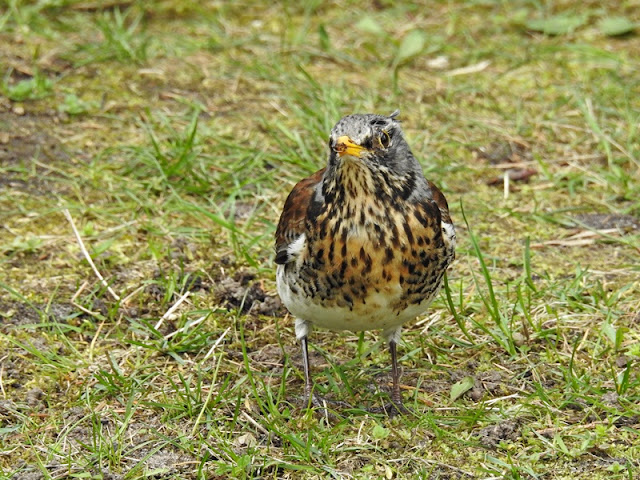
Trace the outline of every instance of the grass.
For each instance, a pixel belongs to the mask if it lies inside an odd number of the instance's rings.
[[[640,190],[638,14],[633,1],[612,6],[594,2],[433,2],[429,4],[290,2],[111,2],[11,0],[0,8],[1,70],[0,109],[0,479],[401,478],[632,479],[640,466],[639,432]],[[403,397],[416,414],[392,419],[366,411],[387,402],[390,378],[389,354],[376,333],[314,332],[310,344],[313,376],[320,394],[353,406],[334,408],[338,418],[325,417],[302,406],[303,376],[291,320],[276,301],[272,239],[283,200],[295,182],[324,165],[327,132],[342,115],[356,111],[391,112],[399,107],[406,135],[425,172],[446,193],[458,231],[457,259],[447,275],[447,288],[415,325],[407,326],[401,351]],[[67,208],[105,284],[94,275],[63,213]],[[535,171],[517,181],[518,169]],[[507,169],[517,174],[504,186]]]

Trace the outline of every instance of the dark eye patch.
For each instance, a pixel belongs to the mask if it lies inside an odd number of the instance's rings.
[[[378,141],[380,145],[383,149],[385,149],[389,147],[391,143],[391,137],[389,133],[383,130],[384,131],[381,131],[378,137]]]
[[[370,150],[373,148],[373,138],[369,136],[364,141],[362,145],[365,149]]]
[[[370,125],[376,127],[386,126],[388,122],[386,121],[388,120],[380,119],[375,119],[370,122]]]

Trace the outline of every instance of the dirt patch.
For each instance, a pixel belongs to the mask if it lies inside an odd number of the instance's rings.
[[[284,353],[279,344],[268,344],[259,350],[250,354],[252,360],[268,368],[272,369],[275,367],[281,368],[284,364],[285,356],[285,352],[289,355],[295,354],[299,350],[291,346],[285,347]]]
[[[0,317],[1,321],[0,330],[5,333],[10,326],[17,326],[38,323],[40,322],[40,314],[33,308],[25,304],[14,302],[0,301]]]
[[[618,229],[624,231],[630,231],[640,229],[640,220],[632,215],[622,214],[594,213],[586,213],[573,216],[572,219],[574,223],[573,227],[587,226],[587,227],[599,230],[612,229]]]
[[[495,370],[480,372],[475,376],[475,383],[471,390],[466,393],[472,400],[477,401],[481,400],[485,393],[494,396],[504,393],[505,389],[501,372]]]
[[[482,446],[489,448],[496,448],[501,441],[516,441],[520,435],[521,419],[514,419],[512,420],[506,420],[497,424],[488,426],[482,429],[478,432],[477,436]]]
[[[477,157],[478,158],[484,160],[493,165],[505,163],[518,163],[532,160],[532,156],[526,145],[513,141],[495,141],[485,147],[478,148],[474,151]]]
[[[44,163],[48,161],[68,161],[70,157],[62,145],[54,136],[47,132],[46,126],[56,122],[57,114],[53,113],[49,115],[33,115],[29,114],[19,115],[12,111],[7,112],[0,112],[0,126],[6,133],[0,140],[0,164],[19,164],[27,160],[37,158]]]
[[[22,421],[24,405],[20,405],[11,400],[0,399],[0,427],[4,428],[15,425],[20,424]]]
[[[315,371],[318,369],[327,367],[329,364],[326,358],[320,353],[311,349],[310,349],[308,353],[309,359],[309,363],[310,367]],[[301,349],[298,342],[296,342],[296,345],[291,347],[291,351],[292,353],[290,357],[291,364],[293,365],[301,371],[303,370],[303,361],[302,356]],[[335,355],[331,357],[335,359]],[[312,370],[312,375],[314,373]]]
[[[55,188],[50,180],[60,178],[59,174],[45,166],[50,163],[69,162],[70,158],[63,145],[51,134],[47,132],[49,125],[56,122],[56,114],[46,115],[18,115],[12,111],[6,112],[0,112],[0,131],[5,132],[0,138],[0,164],[5,165],[27,166],[37,174],[33,176],[27,181],[18,174],[14,174],[8,171],[0,179],[0,189],[9,189],[40,196],[48,196],[55,192],[64,193],[69,190],[58,181]]]
[[[177,275],[175,282],[180,285],[183,285],[183,290],[192,292],[203,291],[209,291],[212,285],[204,279],[202,274],[198,272],[185,272]],[[154,283],[150,283],[144,287],[144,293],[153,298],[156,302],[160,302],[166,294],[165,279],[169,274],[167,271],[156,271],[153,275]]]
[[[593,457],[582,456],[572,461],[569,465],[570,471],[575,474],[593,474],[594,471],[602,471],[606,469],[610,469],[613,465],[617,464],[620,466],[624,466],[628,464],[628,460],[620,457],[611,457],[605,452],[597,448],[590,449],[589,454]]]
[[[9,393],[13,390],[17,390],[22,388],[24,384],[28,382],[31,378],[30,369],[28,364],[28,360],[22,357],[13,356],[9,358],[3,358],[0,365],[3,371],[3,385],[7,393]]]
[[[149,457],[145,463],[146,468],[149,470],[155,470],[162,475],[171,475],[190,472],[198,462],[196,459],[176,450],[168,448],[163,448]]]
[[[510,393],[508,382],[504,378],[503,373],[497,370],[492,370],[476,371],[476,365],[469,365],[470,369],[462,369],[450,372],[450,383],[447,384],[445,389],[449,389],[451,385],[461,380],[466,377],[473,377],[475,382],[472,388],[465,392],[464,396],[474,401],[480,401],[486,394],[493,396],[505,395]]]
[[[22,303],[10,301],[4,301],[0,300],[0,332],[8,333],[10,328],[17,326],[22,326],[34,324],[38,324],[42,321],[40,313],[46,309],[47,320],[60,323],[66,323],[66,319],[78,310],[72,304],[57,303],[53,303],[49,305],[35,304],[32,306]]]
[[[45,405],[46,398],[47,396],[45,392],[41,389],[36,386],[27,392],[26,397],[26,401],[30,408],[36,408]]]
[[[505,172],[511,182],[527,182],[533,176],[537,174],[537,170],[530,168],[509,168]],[[503,175],[492,178],[486,181],[487,185],[494,186],[503,185],[505,180],[504,179],[504,173]]]
[[[256,315],[275,316],[283,314],[284,310],[278,297],[267,296],[261,281],[256,281],[256,274],[242,270],[237,272],[233,277],[223,276],[217,279],[215,289],[215,294],[218,301],[222,304],[224,308],[239,310],[243,313]]]
[[[496,168],[501,169],[503,173],[487,180],[486,184],[492,186],[498,186],[503,185],[505,174],[511,182],[528,182],[531,177],[537,174],[537,170],[531,167],[532,155],[527,145],[513,140],[511,141],[495,141],[485,147],[481,147],[473,151],[477,159],[485,161]]]
[[[44,478],[43,474],[42,474],[38,472],[30,472],[28,473],[17,474],[12,478],[15,480],[41,480]]]

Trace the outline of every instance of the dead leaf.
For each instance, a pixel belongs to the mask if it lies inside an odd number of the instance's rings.
[[[535,249],[543,248],[547,246],[554,246],[573,247],[591,245],[595,243],[598,237],[605,235],[611,235],[619,232],[619,230],[614,228],[615,229],[593,230],[584,230],[564,238],[549,240],[541,243],[531,244],[531,248],[537,248]]]
[[[495,177],[487,181],[487,185],[501,185],[504,183],[504,175],[509,175],[509,181],[515,182],[522,181],[528,181],[531,176],[537,174],[537,170],[530,168],[519,168],[517,169],[512,169],[505,171],[503,176]]]

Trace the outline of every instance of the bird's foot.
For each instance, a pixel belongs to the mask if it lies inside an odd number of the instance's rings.
[[[410,409],[404,405],[401,399],[396,398],[391,400],[390,402],[386,403],[379,407],[374,407],[369,409],[369,413],[380,414],[386,414],[390,419],[399,415],[412,415],[415,413]]]
[[[334,411],[339,410],[354,408],[346,402],[334,400],[329,400],[315,393],[306,392],[304,396],[304,407],[309,408],[314,410],[323,417],[338,421],[341,417]]]
[[[327,402],[325,398],[317,394],[309,392],[305,392],[304,399],[303,397],[304,402],[304,406],[310,408],[326,408]]]

